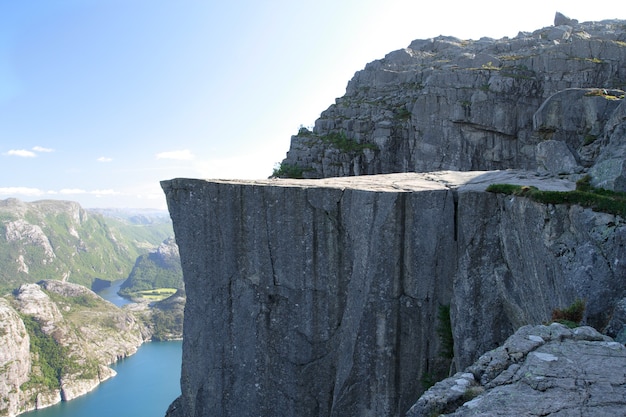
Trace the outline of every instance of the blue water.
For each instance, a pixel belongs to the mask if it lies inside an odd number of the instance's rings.
[[[170,403],[180,395],[180,375],[182,351],[182,341],[172,342],[152,342],[142,345],[136,354],[119,362],[111,367],[119,373],[114,377],[100,384],[96,389],[89,393],[68,402],[62,402],[54,406],[40,410],[22,414],[23,417],[164,417]]]
[[[98,293],[101,297],[119,307],[120,307],[133,302],[120,296],[117,293],[125,280],[123,279],[121,280],[113,281],[110,287],[102,289]]]
[[[96,389],[85,395],[44,409],[22,414],[19,417],[164,417],[169,404],[180,395],[180,375],[182,355],[182,341],[152,342],[143,344],[135,354],[110,366],[117,372],[116,376],[100,384]],[[131,302],[116,294],[123,280],[113,282],[112,286],[101,291],[97,294],[118,306],[122,306]]]

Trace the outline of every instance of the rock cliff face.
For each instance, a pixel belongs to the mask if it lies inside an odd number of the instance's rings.
[[[426,174],[398,174],[314,180],[210,181],[180,179],[163,182],[179,246],[187,293],[183,347],[182,396],[170,407],[169,417],[272,415],[343,416],[402,416],[422,393],[421,378],[438,371],[442,364],[436,319],[439,306],[450,304],[456,369],[466,368],[483,352],[499,345],[521,325],[549,321],[552,309],[569,305],[577,298],[587,299],[586,321],[601,328],[607,325],[615,305],[625,294],[626,225],[621,218],[573,206],[539,204],[526,199],[484,192],[490,183],[516,183],[554,190],[572,190],[575,184],[523,172],[442,172]]]
[[[291,145],[283,166],[291,168],[291,174],[314,178],[400,172],[423,172],[445,170],[540,169],[555,173],[581,171],[601,161],[605,162],[593,172],[601,186],[626,190],[623,174],[624,147],[615,143],[625,133],[623,99],[626,80],[626,21],[609,21],[580,23],[557,14],[555,25],[532,32],[521,32],[515,38],[466,40],[443,36],[430,39],[413,41],[407,48],[390,53],[382,59],[370,63],[348,83],[346,94],[322,113],[312,130],[303,128],[291,141]],[[612,141],[620,150],[619,156],[613,150],[600,156],[600,148]]]
[[[17,395],[20,386],[28,380],[28,375],[31,368],[30,345],[30,340],[23,322],[18,314],[5,299],[0,298],[0,343],[3,347],[0,351],[0,366],[2,370],[2,378],[0,378],[0,415],[5,416],[10,416],[15,415],[21,406],[21,400],[19,395]]]
[[[547,326],[523,326],[500,347],[484,354],[465,372],[459,373],[437,384],[423,395],[407,414],[407,417],[453,416],[458,417],[479,416],[483,417],[536,415],[545,416],[574,416],[605,417],[624,416],[626,408],[626,374],[623,369],[626,358],[626,349],[623,344],[618,343],[589,327],[581,327],[571,330],[557,323]]]
[[[306,177],[302,180],[232,181],[169,180],[163,183],[179,247],[188,298],[185,313],[181,397],[172,404],[167,417],[244,416],[404,416],[424,389],[420,381],[467,368],[483,353],[499,346],[521,326],[547,322],[554,308],[564,308],[579,298],[587,301],[583,322],[622,340],[626,335],[626,224],[623,218],[574,205],[539,203],[525,197],[485,192],[488,184],[509,183],[537,187],[542,190],[573,190],[575,180],[589,174],[592,185],[626,192],[626,108],[623,91],[626,84],[626,21],[579,22],[557,14],[554,26],[512,38],[469,41],[446,37],[414,41],[406,48],[367,65],[348,84],[346,94],[323,112],[312,130],[304,128],[292,138],[291,147],[276,176]],[[440,357],[444,348],[442,306],[449,305],[454,355],[452,360]],[[512,367],[505,376],[514,381]]]

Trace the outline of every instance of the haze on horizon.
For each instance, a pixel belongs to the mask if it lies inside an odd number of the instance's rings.
[[[626,18],[626,3],[610,1],[531,1],[506,4],[491,0],[439,2],[425,6],[410,0],[289,1],[285,0],[220,2],[195,0],[176,2],[161,0],[57,0],[53,1],[9,1],[0,3],[0,199],[15,198],[28,201],[52,198],[77,201],[84,207],[166,208],[159,181],[176,177],[266,179],[288,150],[290,137],[302,126],[310,126],[335,99],[343,95],[348,81],[369,62],[409,45],[412,40],[444,35],[467,39],[513,37],[520,31],[531,31],[552,25],[556,10],[580,21]]]

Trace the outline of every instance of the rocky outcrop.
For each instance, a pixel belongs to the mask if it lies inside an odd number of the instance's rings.
[[[43,408],[61,401],[68,401],[92,390],[101,382],[115,375],[109,364],[134,353],[144,340],[144,329],[132,314],[105,301],[91,291],[79,285],[52,280],[31,284],[23,284],[8,300],[0,298],[0,312],[2,316],[0,336],[4,345],[0,359],[0,416],[14,416],[24,411]]]
[[[291,146],[282,164],[289,175],[311,178],[402,172],[424,172],[442,170],[538,169],[557,174],[582,172],[599,163],[593,171],[594,185],[625,191],[623,139],[625,135],[623,102],[626,79],[626,21],[578,22],[557,13],[555,25],[530,32],[521,32],[515,38],[466,40],[442,36],[430,39],[413,41],[407,48],[389,53],[382,59],[370,63],[349,82],[344,96],[322,113],[312,129],[303,129],[291,139]],[[612,149],[601,152],[609,143]]]
[[[168,417],[271,415],[344,416],[401,416],[410,408],[423,390],[420,380],[449,366],[440,356],[441,342],[437,336],[439,306],[450,304],[454,345],[454,368],[465,369],[483,352],[497,347],[520,326],[549,320],[552,309],[565,307],[579,297],[588,301],[584,321],[599,328],[607,326],[614,307],[625,295],[626,224],[622,218],[575,206],[543,204],[521,197],[492,194],[484,190],[491,183],[514,183],[549,190],[573,190],[572,182],[520,171],[446,172],[351,177],[315,180],[211,181],[180,179],[162,182],[181,254],[187,294],[183,342],[182,395],[171,407]]]
[[[159,288],[170,288],[183,289],[183,280],[178,247],[174,238],[171,237],[166,239],[153,251],[138,257],[128,277],[121,286],[119,291],[120,295],[130,298],[134,296],[137,291],[147,290]]]
[[[626,349],[623,344],[618,343],[589,327],[581,327],[571,330],[559,324],[547,326],[526,326],[521,328],[500,347],[484,354],[468,369],[438,383],[426,392],[408,412],[407,417],[453,416],[458,417],[480,416],[484,417],[537,415],[542,416],[573,416],[605,417],[624,416],[626,408],[626,373],[623,368],[626,361]]]
[[[18,314],[5,299],[0,298],[0,344],[2,348],[0,352],[0,416],[13,416],[17,414],[21,405],[21,399],[18,394],[21,385],[27,382],[31,366],[30,348],[30,340],[23,322]]]
[[[540,203],[523,196],[484,192],[489,183],[512,183],[547,190],[574,190],[574,181],[584,177],[593,186],[626,192],[624,90],[626,83],[626,21],[580,22],[557,13],[554,26],[511,38],[470,40],[445,37],[414,41],[407,47],[369,64],[348,83],[346,94],[322,113],[312,129],[301,127],[275,177],[303,177],[301,181],[206,181],[179,179],[163,182],[180,252],[188,298],[185,314],[181,397],[172,404],[167,417],[242,416],[402,416],[412,406],[428,380],[470,366],[482,353],[498,347],[521,326],[547,322],[555,308],[564,308],[579,298],[587,302],[583,322],[620,339],[625,333],[626,224],[623,218],[574,205]],[[585,327],[572,333],[558,327],[545,327],[505,357],[511,341],[495,353],[496,359],[445,383],[457,395],[448,402],[459,406],[466,388],[488,391],[493,380],[521,391],[530,402],[533,398],[518,381],[536,383],[532,390],[548,388],[523,371],[536,369],[536,361],[567,365],[567,361],[548,349],[565,349],[567,355],[585,357],[598,350],[623,362],[623,349]],[[612,386],[623,383],[623,377],[598,379],[603,394],[584,376],[570,378],[592,386],[586,392],[600,401],[581,404],[603,413],[624,399],[612,403]],[[467,406],[488,414],[500,392],[495,388]],[[442,337],[449,318],[454,358],[441,358],[447,343]],[[540,409],[551,413],[549,395]],[[423,172],[419,174],[367,175],[403,172]],[[483,381],[485,372],[494,378]]]

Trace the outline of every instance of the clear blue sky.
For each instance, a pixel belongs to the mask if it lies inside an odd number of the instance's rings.
[[[79,201],[84,207],[166,207],[159,181],[176,177],[213,178],[267,178],[275,164],[284,158],[291,137],[301,125],[311,126],[323,110],[344,94],[348,80],[369,62],[410,44],[411,40],[446,35],[467,39],[510,36],[552,25],[556,10],[578,20],[626,19],[626,1],[531,1],[519,2],[485,1],[347,0],[0,0],[0,199],[13,197],[28,201],[49,198]]]

